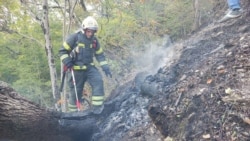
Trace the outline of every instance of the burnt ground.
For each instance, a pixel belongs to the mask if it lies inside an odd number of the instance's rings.
[[[169,136],[175,140],[188,140],[192,141],[199,140],[214,140],[222,141],[237,140],[242,141],[250,140],[250,111],[249,107],[250,101],[250,62],[249,58],[250,50],[250,19],[248,15],[237,20],[232,20],[225,23],[209,26],[195,35],[189,40],[183,43],[183,49],[180,58],[175,64],[170,67],[161,69],[154,77],[156,81],[161,89],[160,94],[154,97],[149,108],[149,114],[153,121],[157,127],[165,137]],[[166,82],[160,75],[172,75],[173,83]]]
[[[155,141],[159,140],[170,141],[201,141],[205,140],[220,141],[250,141],[250,135],[250,61],[249,57],[250,53],[250,18],[249,3],[245,2],[246,9],[241,17],[227,21],[223,23],[212,23],[195,33],[188,39],[177,43],[170,47],[174,50],[175,56],[171,61],[170,65],[166,62],[167,65],[159,69],[157,73],[153,75],[148,75],[142,72],[135,77],[134,81],[122,86],[115,90],[110,98],[116,105],[116,110],[106,119],[99,124],[100,131],[93,139],[100,141],[114,141],[118,140],[123,141]]]
[[[162,68],[154,77],[153,81],[158,83],[160,89],[160,94],[154,96],[149,107],[149,114],[153,121],[164,137],[175,140],[191,140],[189,141],[202,140],[231,141],[233,140],[244,141],[250,140],[250,110],[249,106],[250,102],[250,62],[249,58],[250,50],[250,19],[249,14],[236,20],[226,21],[228,22],[208,26],[183,43],[182,53],[178,61],[170,67]],[[174,79],[171,83],[162,76]]]

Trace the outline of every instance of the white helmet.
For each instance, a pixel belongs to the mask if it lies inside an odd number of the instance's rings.
[[[83,20],[82,25],[83,29],[86,30],[84,29],[89,29],[97,31],[98,29],[98,23],[97,22],[93,17],[89,16]]]

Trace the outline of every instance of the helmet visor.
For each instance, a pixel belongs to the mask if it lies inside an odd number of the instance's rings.
[[[84,29],[88,30],[87,29],[95,31],[97,31],[97,27],[88,27]]]
[[[94,34],[96,31],[97,30],[86,29],[85,31],[86,33],[90,33]]]

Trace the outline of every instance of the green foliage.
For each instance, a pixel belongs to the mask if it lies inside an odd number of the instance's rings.
[[[20,5],[18,7],[18,3],[12,6],[5,3],[10,15],[8,21],[8,30],[15,31],[11,34],[4,32],[0,32],[0,36],[4,38],[0,42],[0,61],[1,65],[0,70],[0,79],[11,84],[20,94],[35,102],[45,106],[52,106],[52,101],[51,103],[52,97],[51,86],[48,63],[46,54],[45,49],[44,36],[40,26],[35,20],[26,13],[25,9],[22,9]],[[62,43],[62,34],[61,29],[62,25],[56,21],[50,25],[52,25],[52,38],[58,39],[52,41],[57,47],[53,50],[57,52]],[[58,59],[58,68],[60,68],[59,58],[56,58],[56,62]]]
[[[44,97],[49,97],[51,92],[49,85],[45,85],[48,80],[50,79],[49,75],[48,66],[45,55],[44,50],[39,44],[29,39],[22,37],[18,35],[6,36],[5,34],[5,43],[1,44],[1,51],[0,58],[5,58],[0,60],[3,67],[0,68],[0,72],[1,80],[9,83],[13,85],[13,86],[19,93],[36,102]],[[38,100],[36,95],[40,95]],[[40,104],[45,104],[44,102]]]
[[[13,61],[16,57],[19,52],[17,50],[16,52],[10,49],[10,45],[11,47],[13,43],[11,42],[5,42],[5,40],[9,40],[9,36],[7,36],[2,33],[0,33],[0,36],[3,37],[1,41],[0,39],[0,65],[1,63],[0,72],[0,79],[6,82],[13,82],[18,79],[18,75],[15,72],[14,65]],[[12,58],[14,58],[13,59],[9,59]]]
[[[130,42],[127,41],[132,40],[131,33],[135,31],[132,30],[137,26],[135,21],[136,21],[135,17],[132,17],[132,16],[125,13],[123,13],[117,10],[118,11],[114,12],[118,14],[114,17],[115,18],[111,17],[108,19],[101,19],[99,22],[101,26],[101,28],[98,34],[99,38],[101,39],[107,44],[114,46],[128,46]],[[115,33],[119,33],[119,36],[115,36]]]
[[[161,23],[162,22],[165,23],[163,27],[163,28],[167,29],[172,37],[176,39],[177,38],[181,37],[184,35],[188,34],[191,30],[192,25],[193,21],[194,11],[193,12],[192,1],[194,0],[184,0],[186,1],[180,0],[176,0],[175,3],[170,3],[166,9],[165,7],[164,13],[166,13],[162,19]]]

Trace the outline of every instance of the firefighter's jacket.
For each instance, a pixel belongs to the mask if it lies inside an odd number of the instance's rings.
[[[80,31],[69,36],[63,44],[62,48],[59,51],[61,61],[65,64],[70,63],[68,62],[72,61],[74,65],[73,68],[75,70],[83,70],[87,69],[87,66],[90,65],[94,65],[93,60],[94,55],[96,59],[99,63],[102,66],[107,64],[107,62],[104,55],[103,50],[100,46],[100,45],[96,37],[94,36],[90,39],[87,38],[85,34],[84,34]]]

